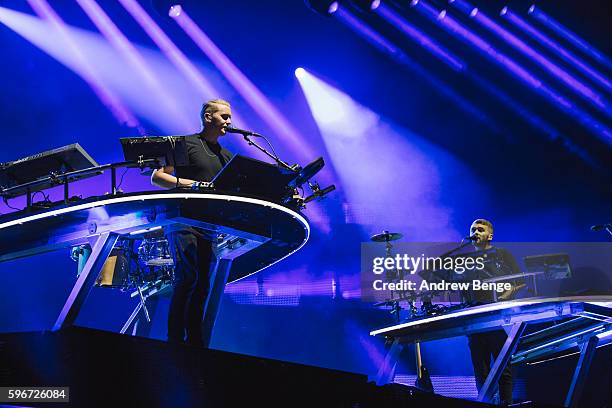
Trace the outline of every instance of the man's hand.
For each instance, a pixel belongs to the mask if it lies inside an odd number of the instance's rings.
[[[211,182],[210,182],[197,181],[192,183],[191,188],[193,190],[204,190],[213,189],[214,187],[213,183]]]
[[[514,295],[516,293],[523,288],[526,287],[526,283],[522,283],[517,285],[510,289],[503,292],[497,297],[498,301],[501,301],[510,300]]]
[[[169,189],[176,188],[190,188],[194,182],[194,180],[186,179],[179,179],[172,174],[175,169],[171,166],[166,166],[161,168],[154,171],[151,177],[151,182],[152,184],[160,187]]]

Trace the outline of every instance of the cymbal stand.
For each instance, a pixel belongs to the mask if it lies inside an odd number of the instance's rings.
[[[401,295],[400,293],[396,299],[392,290],[391,295],[391,304],[392,306],[390,314],[393,316],[398,323],[401,321],[401,316],[400,316],[402,308],[400,302]],[[390,241],[388,237],[385,241],[385,254],[387,258],[391,257],[392,250],[393,246]],[[389,279],[393,279],[398,277],[400,271],[395,270],[388,272],[387,277]]]

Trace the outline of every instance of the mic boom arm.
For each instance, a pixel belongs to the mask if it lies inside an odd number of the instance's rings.
[[[274,151],[273,147],[266,137],[255,132],[232,127],[227,127],[226,132],[230,133],[241,134],[248,145],[253,146],[274,160],[279,166],[297,174],[296,179],[289,184],[294,189],[298,188],[307,182],[313,194],[301,200],[300,206],[316,199],[320,199],[329,193],[335,190],[335,184],[321,189],[318,183],[309,181],[312,177],[322,169],[325,163],[322,156],[307,165],[303,168],[297,164],[291,166],[279,158]],[[271,153],[251,139],[250,136],[263,138],[269,144],[274,153]]]

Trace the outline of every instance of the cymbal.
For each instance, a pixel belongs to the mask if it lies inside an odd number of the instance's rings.
[[[383,233],[376,234],[370,237],[370,240],[374,242],[385,242],[398,240],[402,238],[404,234],[394,232],[384,231],[383,232]]]

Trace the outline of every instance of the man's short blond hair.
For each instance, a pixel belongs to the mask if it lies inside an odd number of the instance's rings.
[[[474,220],[472,224],[480,224],[485,225],[490,228],[491,234],[493,231],[493,225],[491,221],[484,219],[480,218],[475,220]]]
[[[205,123],[204,117],[206,112],[207,113],[213,113],[217,110],[216,105],[224,105],[231,108],[231,106],[229,102],[225,100],[221,99],[212,99],[203,104],[200,112],[200,116],[202,125],[203,127]]]

